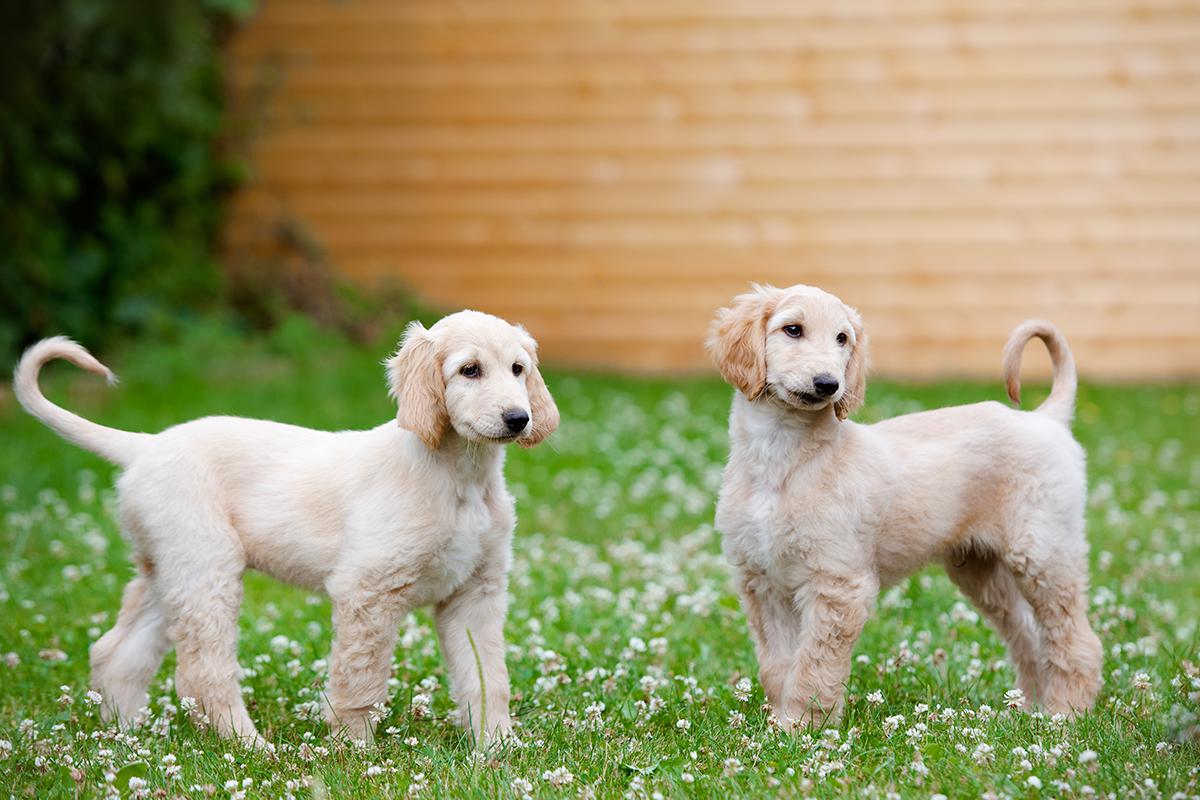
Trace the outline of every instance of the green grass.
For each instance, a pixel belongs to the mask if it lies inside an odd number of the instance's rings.
[[[170,657],[152,689],[152,721],[127,735],[103,726],[88,701],[87,648],[112,622],[130,566],[111,514],[113,468],[58,439],[18,410],[10,393],[0,393],[0,553],[0,741],[0,794],[22,797],[97,796],[141,773],[151,794],[227,797],[244,789],[247,797],[502,796],[884,796],[1075,796],[1085,790],[1141,797],[1198,796],[1200,663],[1200,386],[1082,388],[1076,430],[1090,455],[1093,622],[1106,647],[1105,685],[1095,711],[1069,723],[1006,710],[1005,693],[1015,682],[999,641],[938,571],[927,571],[886,592],[856,651],[845,718],[837,729],[815,736],[787,736],[769,727],[747,632],[711,520],[726,444],[729,389],[714,379],[650,380],[552,372],[547,375],[565,422],[547,447],[510,451],[507,473],[519,510],[507,635],[520,743],[479,757],[446,717],[451,706],[443,666],[426,612],[409,618],[398,649],[390,713],[375,744],[362,749],[333,742],[312,710],[330,640],[329,603],[256,574],[249,577],[239,651],[251,713],[278,753],[272,758],[239,749],[193,727],[175,707]],[[366,351],[319,336],[299,323],[255,344],[200,330],[182,347],[138,345],[110,360],[124,381],[116,391],[66,365],[47,369],[48,395],[105,424],[151,431],[209,413],[233,413],[332,429],[371,426],[391,416],[379,364],[385,348]],[[1002,397],[998,379],[993,385],[903,386],[874,381],[861,419],[873,420],[923,408]],[[434,686],[431,717],[415,718],[411,699]],[[560,766],[573,777],[565,786],[552,773]],[[749,697],[736,685],[750,676]]]

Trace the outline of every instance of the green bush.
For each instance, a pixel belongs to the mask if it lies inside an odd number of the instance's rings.
[[[99,348],[121,334],[167,335],[221,301],[221,277],[214,257],[223,197],[237,179],[236,161],[222,149],[223,109],[222,45],[235,20],[249,10],[249,0],[159,0],[150,3],[125,0],[11,0],[0,5],[0,193],[0,357],[10,360],[19,348],[44,334],[67,333]]]

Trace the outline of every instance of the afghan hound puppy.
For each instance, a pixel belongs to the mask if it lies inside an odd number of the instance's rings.
[[[1019,403],[1021,351],[1033,336],[1045,341],[1055,366],[1052,394],[1037,410],[1028,412],[989,402],[905,415],[868,426],[847,419],[864,401],[868,341],[859,314],[831,294],[807,285],[787,288],[756,287],[717,313],[707,345],[724,379],[736,389],[730,419],[731,447],[716,514],[756,647],[762,686],[776,713],[788,726],[819,725],[839,717],[855,645],[880,591],[928,563],[937,561],[1005,639],[1027,701],[1037,701],[1049,712],[1075,713],[1091,707],[1100,685],[1101,646],[1087,619],[1087,543],[1084,532],[1085,454],[1070,432],[1076,388],[1075,366],[1064,336],[1049,322],[1030,320],[1015,328],[1004,352],[1004,372],[1010,398]]]
[[[45,340],[27,350],[15,372],[15,392],[25,409],[64,438],[122,467],[117,485],[121,528],[133,547],[138,574],[127,587],[117,622],[91,649],[92,681],[103,697],[104,716],[128,723],[142,713],[150,683],[169,647],[177,650],[177,694],[195,699],[195,713],[224,735],[260,746],[265,744],[248,714],[239,685],[236,632],[246,568],[325,594],[332,599],[335,638],[330,661],[325,714],[334,730],[359,739],[371,738],[377,709],[384,700],[400,623],[411,609],[432,604],[461,722],[480,746],[511,731],[503,635],[514,506],[503,477],[504,444],[536,445],[556,429],[560,416],[537,367],[537,345],[524,329],[480,312],[464,311],[446,317],[428,329],[414,322],[387,368],[391,393],[398,405],[397,419],[366,431],[323,432],[275,422],[231,417],[207,417],[150,435],[101,426],[50,403],[37,387],[39,369],[57,357],[114,381],[112,373],[80,346],[62,336]]]

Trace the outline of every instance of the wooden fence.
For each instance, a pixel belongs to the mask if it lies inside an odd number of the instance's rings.
[[[1030,315],[1050,317],[1066,330],[1083,372],[1101,378],[1179,377],[1200,375],[1200,2],[1172,0],[485,0],[268,0],[231,45],[232,95],[239,113],[255,115],[260,127],[250,156],[255,178],[236,200],[227,235],[233,253],[275,248],[280,227],[301,227],[320,244],[334,268],[356,280],[398,279],[445,308],[478,307],[527,324],[552,360],[636,370],[691,370],[708,365],[700,344],[713,309],[753,281],[818,284],[861,309],[872,334],[877,371],[909,377],[999,375],[1000,347],[1013,324]]]

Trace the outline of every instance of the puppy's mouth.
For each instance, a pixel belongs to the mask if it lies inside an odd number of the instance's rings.
[[[479,438],[485,441],[493,443],[502,444],[510,443],[520,438],[521,434],[488,435],[479,434]]]
[[[519,439],[524,435],[525,431],[520,431],[513,433],[507,431],[497,434],[486,433],[482,432],[477,429],[473,429],[474,434],[478,439],[489,443],[506,444],[513,442]]]
[[[834,400],[830,397],[822,397],[815,394],[791,389],[784,387],[785,398],[790,404],[806,408],[812,408],[823,407]]]

